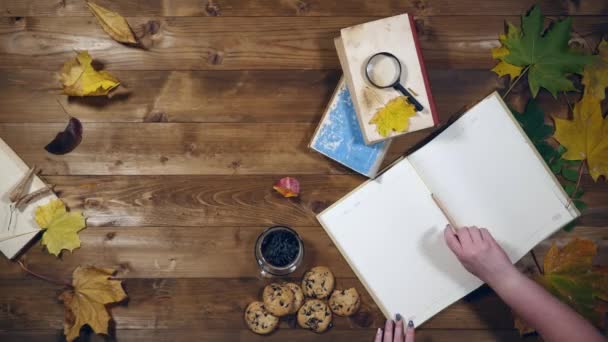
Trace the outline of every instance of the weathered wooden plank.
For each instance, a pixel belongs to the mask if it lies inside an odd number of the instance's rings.
[[[296,122],[317,123],[327,104],[341,75],[339,70],[257,71],[120,71],[120,78],[129,88],[130,96],[118,96],[111,99],[97,97],[93,98],[69,98],[59,95],[61,91],[56,74],[41,70],[6,70],[0,84],[0,122],[11,123],[37,123],[50,122],[65,123],[66,117],[58,102],[62,103],[68,113],[84,122]],[[477,101],[495,89],[505,92],[506,79],[499,79],[491,70],[466,70],[432,69],[430,73],[430,82],[442,121],[465,106]],[[545,112],[563,117],[569,108],[562,95],[556,100],[546,92],[541,92],[537,99]],[[528,90],[515,88],[506,100],[514,104],[526,102]],[[578,94],[573,94],[571,101],[575,101]]]
[[[93,342],[100,341],[144,341],[159,342],[188,341],[212,342],[223,341],[227,342],[248,341],[273,342],[278,341],[302,342],[309,341],[362,342],[371,342],[377,329],[347,330],[335,330],[322,334],[316,334],[300,329],[281,329],[269,336],[259,336],[241,328],[225,329],[201,330],[198,326],[187,329],[171,330],[149,330],[143,329],[133,330],[129,329],[117,330],[111,337],[97,336],[83,330],[81,336],[84,340]],[[439,341],[468,342],[523,341],[515,330],[459,330],[437,329],[420,329],[415,332],[417,340],[427,342]],[[63,341],[61,330],[14,330],[10,331],[0,332],[0,339],[5,342],[20,342],[24,341],[33,342]],[[537,341],[537,338],[526,338],[525,341]]]
[[[73,152],[62,156],[51,155],[43,149],[57,134],[65,128],[65,124],[0,124],[0,136],[26,163],[41,166],[44,174],[83,175],[158,174],[223,174],[227,175],[244,174],[339,174],[351,172],[308,148],[316,124],[286,124],[182,123],[88,123],[84,125],[83,141]],[[426,135],[428,131],[419,131],[403,136],[393,144],[385,161],[392,160]]]
[[[545,13],[552,15],[589,15],[606,13],[608,5],[601,1],[586,0],[573,2],[560,2],[548,0],[537,1],[529,0],[504,0],[488,2],[437,0],[417,1],[413,0],[393,1],[377,1],[372,3],[364,0],[339,1],[335,0],[276,0],[258,1],[236,0],[191,0],[169,1],[154,0],[140,1],[124,1],[99,0],[95,2],[121,13],[126,16],[363,16],[387,16],[406,12],[423,15],[519,15],[537,2]],[[83,1],[73,0],[53,1],[47,0],[4,0],[0,6],[0,16],[89,16],[90,14]]]
[[[45,178],[47,182],[56,185],[56,191],[71,209],[83,210],[88,217],[89,226],[246,226],[267,226],[275,224],[285,224],[293,226],[317,226],[315,215],[361,184],[365,179],[357,175],[337,176],[298,176],[302,190],[298,199],[284,199],[271,188],[278,176],[159,176],[133,177],[129,176],[79,177],[54,176]],[[608,221],[608,187],[603,183],[595,183],[586,177],[581,187],[588,192],[582,198],[590,207],[580,220],[580,225],[595,226],[605,226]]]
[[[157,330],[174,329],[238,329],[243,327],[242,312],[248,303],[259,298],[262,288],[269,281],[251,278],[243,279],[192,279],[130,279],[125,281],[124,286],[129,295],[129,302],[112,309],[117,329],[153,329]],[[0,330],[45,329],[55,329],[62,326],[63,309],[56,299],[62,287],[39,280],[31,279],[15,280],[0,279]],[[513,325],[509,310],[504,303],[488,289],[482,288],[464,300],[458,301],[420,327],[430,329],[511,329]],[[384,323],[384,318],[372,300],[356,279],[342,279],[337,280],[339,287],[356,287],[362,295],[362,314],[354,318],[335,318],[333,330],[347,330],[373,327],[377,327]],[[286,329],[290,326],[284,321],[280,326]]]
[[[255,227],[91,227],[79,233],[83,246],[72,253],[63,253],[61,261],[49,254],[38,244],[33,245],[21,258],[25,265],[36,272],[63,279],[69,279],[73,270],[79,265],[94,264],[101,267],[110,267],[117,270],[117,276],[123,278],[230,278],[253,277],[259,273],[253,254],[253,247],[257,237],[266,227]],[[299,278],[305,269],[320,264],[327,265],[339,278],[355,278],[354,274],[339,252],[332,243],[321,227],[304,227],[296,226],[295,228],[304,239],[306,251],[303,266],[293,275]],[[561,246],[575,236],[590,239],[597,243],[599,252],[595,262],[608,266],[608,227],[586,227],[580,226],[570,233],[560,231],[551,238],[540,243],[533,249],[539,261],[543,263],[543,257],[552,244],[556,243]],[[0,279],[22,279],[27,276],[16,263],[1,258],[0,263]],[[536,271],[533,259],[527,254],[518,264],[521,269],[528,272]]]
[[[378,17],[337,17],[333,18],[315,17],[279,18],[206,18],[202,17],[130,18],[130,22],[137,32],[147,32],[149,50],[130,48],[113,41],[102,30],[92,17],[28,17],[18,20],[9,17],[0,19],[0,69],[35,68],[56,71],[67,60],[74,57],[74,50],[87,50],[110,70],[151,70],[264,69],[336,69],[339,65],[333,42],[341,28],[372,20]],[[426,63],[429,68],[489,68],[494,64],[489,49],[498,45],[497,36],[504,31],[504,20],[517,21],[518,17],[451,16],[447,17],[418,17],[416,22]],[[608,17],[590,16],[574,22],[576,32],[594,46],[603,33],[608,30]]]

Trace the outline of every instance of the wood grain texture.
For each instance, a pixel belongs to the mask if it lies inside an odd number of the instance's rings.
[[[72,153],[63,156],[51,155],[43,149],[57,134],[65,128],[65,124],[33,124],[0,124],[0,137],[28,164],[36,164],[43,170],[43,174],[83,175],[172,174],[223,174],[227,175],[248,174],[343,174],[352,172],[307,148],[317,124],[286,123],[282,124],[186,123],[156,123],[152,124],[130,123],[89,123],[84,126],[83,141]],[[403,137],[391,146],[386,162],[391,161],[426,135],[429,131],[418,131]]]
[[[138,17],[127,18],[138,35],[146,34],[149,50],[127,47],[111,40],[91,17],[26,17],[18,20],[11,18],[0,18],[0,69],[31,68],[57,71],[65,61],[74,57],[74,50],[87,50],[109,70],[193,70],[278,69],[336,69],[339,65],[333,42],[341,28],[372,20],[378,17],[358,17],[234,18],[174,17],[150,18]],[[495,63],[490,56],[490,49],[498,45],[497,36],[504,31],[504,19],[517,23],[518,17],[451,16],[447,17],[418,17],[416,23],[427,68],[491,68]],[[608,30],[608,18],[600,16],[588,16],[574,22],[574,30],[594,47],[603,33]]]
[[[308,143],[341,74],[332,41],[341,28],[382,17],[407,12],[414,14],[433,91],[442,121],[495,89],[505,90],[508,83],[488,71],[494,64],[490,54],[507,20],[519,24],[519,17],[535,0],[460,1],[444,0],[258,0],[95,0],[125,16],[148,50],[130,48],[114,42],[102,31],[82,0],[0,0],[0,136],[29,164],[37,164],[71,209],[85,211],[89,227],[81,233],[82,247],[59,258],[49,255],[36,240],[20,259],[34,271],[68,281],[75,266],[89,264],[116,268],[131,299],[113,308],[112,337],[102,338],[83,328],[81,341],[370,341],[384,318],[314,217],[366,179],[307,149]],[[327,334],[318,335],[294,328],[293,321],[282,323],[280,331],[268,337],[256,336],[244,328],[241,312],[250,301],[257,299],[266,280],[259,279],[252,251],[255,238],[266,227],[276,224],[292,225],[304,238],[307,252],[303,268],[323,264],[334,270],[340,287],[356,286],[363,294],[363,313],[351,319],[336,319],[336,326]],[[62,288],[29,276],[15,263],[0,258],[0,341],[62,341],[63,309],[57,298]],[[417,341],[520,341],[509,309],[485,286],[438,314],[417,330]],[[56,72],[81,49],[89,49],[98,67],[112,71],[121,81],[123,93],[112,98],[70,98],[62,97]],[[581,181],[589,207],[572,233],[559,232],[533,249],[540,261],[553,242],[562,245],[575,236],[593,239],[599,246],[598,264],[608,264],[608,182],[594,183],[586,174]],[[608,2],[590,0],[538,1],[544,13],[551,16],[574,15],[574,31],[593,47],[608,29]],[[64,156],[49,155],[43,148],[68,121],[57,101],[84,123],[84,142],[73,152]],[[286,175],[296,176],[303,185],[298,199],[284,199],[272,190],[272,183]],[[548,115],[567,116],[566,98],[540,93],[538,101]],[[428,134],[425,130],[396,140],[385,161],[389,162]],[[509,104],[521,111],[530,95],[523,81],[509,94]],[[519,268],[530,274],[538,272],[530,253],[517,263]],[[579,95],[569,94],[570,103]]]
[[[585,0],[580,1],[524,0],[503,0],[487,2],[436,0],[404,0],[398,1],[394,0],[370,2],[365,0],[340,1],[336,0],[274,0],[258,1],[236,0],[179,0],[167,1],[155,0],[118,2],[109,0],[97,0],[96,3],[112,9],[126,16],[274,16],[389,16],[405,12],[421,15],[445,16],[454,15],[518,15],[536,3],[540,5],[546,15],[591,15],[608,11],[608,4],[601,1]],[[0,6],[0,16],[89,16],[90,13],[83,2],[78,0],[4,0]]]
[[[153,329],[157,330],[174,329],[242,329],[242,313],[247,304],[255,300],[259,300],[263,287],[269,281],[252,278],[228,279],[198,278],[173,278],[171,279],[129,279],[124,282],[124,287],[129,296],[127,303],[113,307],[112,311],[116,324],[116,329]],[[49,329],[62,326],[63,309],[56,299],[62,289],[56,285],[30,278],[20,280],[0,279],[0,303],[4,304],[0,312],[0,330]],[[511,329],[512,323],[508,308],[491,291],[484,287],[470,295],[464,300],[458,301],[420,327],[429,329]],[[362,297],[362,307],[359,316],[351,318],[335,317],[333,330],[353,330],[371,327],[378,327],[384,323],[384,318],[365,290],[356,279],[337,278],[338,286],[346,288],[356,287]],[[288,322],[282,322],[280,327],[289,328]]]
[[[71,209],[84,211],[89,226],[202,226],[206,227],[243,226],[267,226],[275,224],[285,224],[293,226],[317,226],[316,215],[362,183],[366,179],[357,175],[303,175],[298,177],[302,191],[300,197],[286,200],[271,188],[279,177],[270,175],[266,176],[126,176],[70,177],[63,176],[45,177],[46,182],[56,185],[56,191]],[[595,183],[586,179],[581,186],[587,192],[582,198],[590,207],[579,220],[579,224],[598,227],[605,226],[608,218],[608,186],[604,183]]]
[[[21,258],[25,265],[34,271],[62,279],[69,279],[73,270],[80,264],[94,264],[100,267],[109,267],[117,270],[117,276],[124,279],[141,278],[254,278],[259,272],[253,254],[253,248],[256,238],[267,226],[237,227],[90,227],[80,234],[82,247],[72,253],[64,252],[60,262],[41,247],[38,243],[32,246]],[[317,226],[306,227],[294,226],[304,240],[306,253],[302,268],[292,276],[300,277],[305,269],[321,264],[328,266],[338,278],[356,278],[354,274],[339,252],[329,239],[322,228]],[[574,237],[586,238],[598,243],[598,256],[595,263],[608,265],[608,242],[605,238],[608,234],[608,227],[590,227],[578,226],[575,231],[570,233],[559,231],[555,235],[536,246],[534,250],[540,263],[544,262],[543,257],[554,242],[561,247]],[[3,259],[0,263],[0,279],[23,279],[28,277],[17,264]],[[528,253],[518,264],[521,270],[531,274],[539,274],[532,258]],[[230,267],[225,263],[230,259]]]
[[[169,342],[186,340],[187,341],[213,342],[222,341],[230,342],[245,341],[274,342],[282,342],[287,340],[291,342],[323,341],[342,342],[371,342],[377,329],[345,330],[333,330],[329,333],[318,335],[299,329],[282,329],[269,336],[257,336],[247,330],[235,329],[218,329],[208,330],[197,328],[183,330],[164,330],[132,329],[116,330],[114,337],[106,338],[83,332],[80,337],[90,342],[105,341],[150,341]],[[527,338],[522,339],[515,330],[497,330],[493,331],[481,330],[425,329],[416,330],[416,339],[425,342],[441,341],[462,342],[474,341],[478,342],[513,341],[531,341],[536,339]],[[20,342],[24,341],[33,342],[63,341],[61,330],[21,330],[8,333],[0,331],[0,340],[7,342]]]

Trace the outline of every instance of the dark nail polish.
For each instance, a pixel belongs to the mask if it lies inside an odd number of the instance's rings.
[[[413,328],[414,326],[414,324],[412,320],[409,320],[408,324],[408,328]]]
[[[398,313],[396,315],[396,321],[401,321],[402,320],[402,316]]]

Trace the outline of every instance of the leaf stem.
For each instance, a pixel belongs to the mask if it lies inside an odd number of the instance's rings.
[[[64,113],[68,118],[69,119],[73,118],[72,117],[67,111],[63,105],[59,100],[60,99],[56,99],[57,102],[60,106]]]
[[[47,277],[32,271],[25,266],[21,260],[17,260],[17,262],[22,269],[27,273],[33,276],[38,278],[49,282],[54,284],[63,286],[72,287],[70,283],[57,280],[50,278]]]
[[[563,95],[565,99],[567,104],[570,111],[571,112],[573,112],[573,108],[570,103],[568,98],[566,92],[562,92]]]
[[[543,269],[541,267],[539,263],[535,253],[533,249],[531,250],[530,251],[531,255],[538,270],[541,275],[544,275]]]
[[[529,69],[531,65],[528,65],[518,77],[513,81],[511,85],[502,97],[505,98],[506,98],[515,85],[526,73]]]
[[[578,178],[576,183],[575,188],[573,192],[573,196],[577,193],[580,186],[581,181],[584,167],[585,161],[586,160],[582,160],[578,172]],[[572,204],[573,200],[572,196],[571,198],[570,196],[567,206],[568,207]]]

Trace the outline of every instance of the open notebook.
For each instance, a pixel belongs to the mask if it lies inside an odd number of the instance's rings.
[[[37,235],[40,229],[35,221],[34,216],[35,208],[42,204],[46,204],[51,198],[55,198],[55,195],[48,195],[32,202],[22,211],[15,209],[13,210],[10,205],[9,193],[28,171],[30,169],[9,146],[0,138],[0,250],[8,258],[14,258],[24,246]],[[25,193],[29,193],[44,187],[44,183],[35,175]]]
[[[376,179],[366,182],[319,215],[318,219],[388,319],[398,313],[420,324],[482,284],[480,280],[470,274],[463,268],[444,242],[443,231],[448,221],[432,199],[431,194],[436,195],[457,226],[474,225],[487,228],[504,248],[514,263],[542,240],[580,215],[522,130],[498,94],[493,93],[470,109],[442,132],[424,146],[398,162]]]

